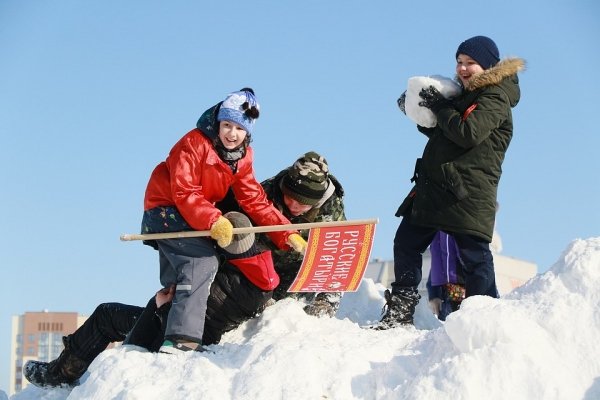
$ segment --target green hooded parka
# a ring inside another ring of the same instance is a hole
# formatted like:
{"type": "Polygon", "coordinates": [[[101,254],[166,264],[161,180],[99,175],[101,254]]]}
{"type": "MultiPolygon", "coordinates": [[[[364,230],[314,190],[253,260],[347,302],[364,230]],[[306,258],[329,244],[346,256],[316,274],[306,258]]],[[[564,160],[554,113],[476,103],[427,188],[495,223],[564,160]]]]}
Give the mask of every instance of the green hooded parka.
{"type": "Polygon", "coordinates": [[[397,215],[405,215],[410,212],[412,223],[445,231],[470,234],[491,241],[495,222],[497,190],[502,171],[502,164],[513,133],[512,108],[516,106],[520,98],[517,72],[524,70],[525,62],[519,58],[508,58],[472,78],[465,90],[437,113],[437,126],[433,128],[418,127],[429,139],[415,171],[416,193],[411,190],[412,207],[401,207],[397,215]]]}

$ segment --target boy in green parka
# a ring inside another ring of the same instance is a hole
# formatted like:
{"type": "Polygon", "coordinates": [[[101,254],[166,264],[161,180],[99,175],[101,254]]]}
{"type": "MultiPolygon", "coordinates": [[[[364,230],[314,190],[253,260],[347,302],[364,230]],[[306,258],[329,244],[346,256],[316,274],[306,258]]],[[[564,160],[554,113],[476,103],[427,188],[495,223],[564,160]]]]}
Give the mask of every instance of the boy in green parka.
{"type": "Polygon", "coordinates": [[[417,127],[428,139],[422,157],[418,160],[414,176],[415,186],[395,214],[403,217],[394,239],[394,258],[395,280],[385,293],[386,303],[385,312],[376,329],[388,329],[404,324],[412,324],[414,311],[420,297],[417,288],[422,276],[422,255],[437,231],[443,231],[455,237],[464,270],[466,297],[477,295],[497,296],[493,259],[489,246],[493,233],[498,185],[502,171],[501,166],[513,134],[512,109],[517,105],[520,95],[517,73],[524,69],[525,61],[519,58],[500,59],[498,48],[492,39],[484,36],[475,36],[461,43],[456,52],[456,76],[463,89],[461,94],[448,101],[434,86],[421,89],[419,105],[430,109],[436,117],[437,125],[432,128],[417,127]]]}

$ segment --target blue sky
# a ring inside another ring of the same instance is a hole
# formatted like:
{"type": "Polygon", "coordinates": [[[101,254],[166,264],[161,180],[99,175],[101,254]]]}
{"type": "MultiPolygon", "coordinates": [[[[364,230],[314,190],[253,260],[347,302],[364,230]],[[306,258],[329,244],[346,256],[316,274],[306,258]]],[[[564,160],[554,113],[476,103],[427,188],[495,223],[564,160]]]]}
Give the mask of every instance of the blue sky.
{"type": "Polygon", "coordinates": [[[497,228],[503,238],[504,254],[537,263],[540,271],[548,270],[571,240],[600,234],[600,190],[597,182],[600,141],[597,125],[599,84],[596,70],[600,62],[600,7],[596,1],[505,1],[485,5],[429,1],[407,3],[398,1],[364,2],[350,0],[278,2],[262,1],[197,2],[0,0],[0,151],[3,221],[0,237],[5,284],[0,296],[0,389],[8,389],[10,316],[45,309],[90,314],[98,303],[110,300],[143,305],[159,285],[156,252],[138,242],[119,242],[119,235],[139,231],[145,185],[154,166],[164,159],[173,144],[194,125],[201,112],[243,86],[253,86],[263,109],[254,133],[255,167],[258,180],[269,178],[309,149],[323,153],[346,191],[346,212],[349,219],[379,218],[372,257],[391,259],[393,235],[399,221],[393,214],[409,187],[414,161],[421,153],[426,140],[398,110],[395,101],[412,75],[454,75],[456,47],[463,39],[480,34],[494,38],[503,56],[525,57],[529,69],[521,75],[522,99],[513,112],[515,129],[500,185],[497,228]]]}

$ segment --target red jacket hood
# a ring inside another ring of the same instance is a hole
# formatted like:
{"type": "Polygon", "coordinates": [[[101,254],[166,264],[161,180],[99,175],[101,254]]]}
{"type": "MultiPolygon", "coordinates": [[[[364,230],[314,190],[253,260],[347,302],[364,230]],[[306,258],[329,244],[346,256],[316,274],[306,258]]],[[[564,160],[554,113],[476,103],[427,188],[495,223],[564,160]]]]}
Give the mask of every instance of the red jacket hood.
{"type": "Polygon", "coordinates": [[[275,289],[280,284],[280,279],[274,268],[274,266],[271,251],[266,251],[255,256],[246,258],[228,260],[228,262],[237,267],[251,283],[263,290],[268,291],[275,289]]]}

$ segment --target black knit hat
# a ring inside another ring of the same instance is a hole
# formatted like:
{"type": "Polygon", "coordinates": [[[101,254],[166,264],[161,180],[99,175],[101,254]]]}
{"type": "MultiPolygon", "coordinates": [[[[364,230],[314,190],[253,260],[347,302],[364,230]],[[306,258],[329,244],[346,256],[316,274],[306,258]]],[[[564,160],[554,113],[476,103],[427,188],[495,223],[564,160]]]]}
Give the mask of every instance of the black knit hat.
{"type": "Polygon", "coordinates": [[[458,47],[455,58],[458,58],[459,54],[467,55],[477,62],[484,70],[488,69],[500,61],[499,51],[493,40],[485,36],[476,36],[463,41],[458,47]]]}
{"type": "Polygon", "coordinates": [[[329,172],[327,161],[320,155],[314,151],[310,151],[301,156],[292,166],[288,168],[288,173],[282,178],[281,188],[284,194],[299,202],[306,205],[316,205],[326,192],[329,182],[328,176],[329,172]]]}
{"type": "MultiPolygon", "coordinates": [[[[234,259],[250,257],[259,253],[259,252],[256,246],[255,234],[251,232],[250,233],[238,234],[234,234],[232,240],[231,244],[221,249],[228,259],[234,259]]],[[[252,227],[252,224],[249,218],[245,214],[238,212],[232,211],[222,215],[229,220],[234,228],[241,228],[252,227]]]]}

